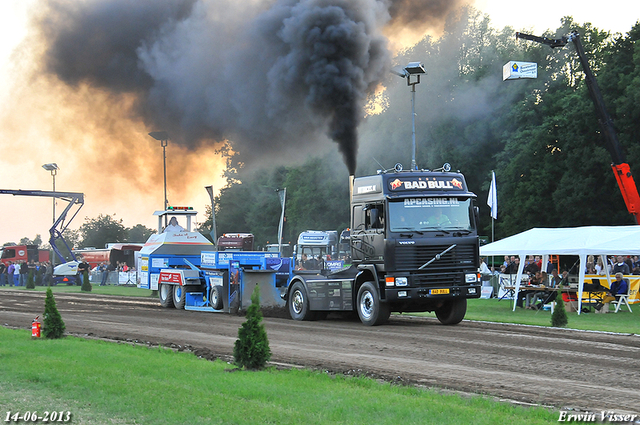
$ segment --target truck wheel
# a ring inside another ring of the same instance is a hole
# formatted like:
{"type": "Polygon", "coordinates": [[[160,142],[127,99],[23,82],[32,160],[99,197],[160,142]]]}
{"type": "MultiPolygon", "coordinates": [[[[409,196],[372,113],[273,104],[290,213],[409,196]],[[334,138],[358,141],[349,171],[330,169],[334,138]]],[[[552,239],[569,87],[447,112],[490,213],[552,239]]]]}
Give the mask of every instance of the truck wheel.
{"type": "Polygon", "coordinates": [[[221,287],[219,286],[212,286],[210,293],[210,303],[213,309],[217,310],[221,310],[223,307],[223,303],[221,291],[221,287]]]}
{"type": "Polygon", "coordinates": [[[382,324],[386,322],[390,315],[390,310],[388,304],[380,302],[378,291],[372,282],[366,282],[359,288],[357,299],[357,309],[358,315],[362,323],[368,326],[373,326],[382,324]]]}
{"type": "Polygon", "coordinates": [[[460,298],[462,299],[447,300],[443,305],[443,306],[435,310],[436,315],[438,319],[442,324],[447,325],[454,325],[460,323],[463,319],[466,313],[467,305],[467,298],[460,298]]]}
{"type": "Polygon", "coordinates": [[[315,314],[309,310],[309,303],[306,289],[303,284],[299,282],[295,282],[292,287],[287,300],[288,308],[291,318],[298,321],[313,320],[315,319],[315,314]]]}
{"type": "Polygon", "coordinates": [[[186,297],[186,292],[184,288],[182,286],[178,285],[174,285],[173,290],[173,301],[176,309],[184,309],[186,297]]]}
{"type": "Polygon", "coordinates": [[[167,308],[174,307],[173,296],[173,289],[171,285],[161,284],[158,291],[159,295],[160,302],[162,307],[167,308]]]}

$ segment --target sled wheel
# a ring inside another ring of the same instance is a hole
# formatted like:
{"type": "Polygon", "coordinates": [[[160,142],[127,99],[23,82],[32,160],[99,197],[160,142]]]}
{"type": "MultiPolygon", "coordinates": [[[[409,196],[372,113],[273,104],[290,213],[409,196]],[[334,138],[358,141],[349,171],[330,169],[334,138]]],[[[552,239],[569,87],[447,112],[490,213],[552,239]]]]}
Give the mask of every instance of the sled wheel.
{"type": "Polygon", "coordinates": [[[184,309],[186,297],[186,293],[185,288],[179,285],[174,285],[173,290],[173,298],[174,304],[176,309],[184,309]]]}
{"type": "Polygon", "coordinates": [[[173,289],[171,285],[161,284],[158,291],[159,295],[160,302],[162,307],[167,308],[174,307],[173,296],[173,289]]]}

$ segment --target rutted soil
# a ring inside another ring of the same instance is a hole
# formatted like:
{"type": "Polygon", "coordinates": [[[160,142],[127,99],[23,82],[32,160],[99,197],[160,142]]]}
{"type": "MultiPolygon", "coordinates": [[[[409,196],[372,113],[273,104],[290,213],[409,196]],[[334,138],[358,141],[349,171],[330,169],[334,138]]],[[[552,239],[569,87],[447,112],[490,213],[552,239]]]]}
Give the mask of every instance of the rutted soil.
{"type": "MultiPolygon", "coordinates": [[[[486,394],[513,401],[593,411],[610,410],[640,414],[640,336],[465,321],[455,326],[442,326],[436,319],[395,316],[385,326],[365,327],[357,320],[332,315],[326,320],[311,322],[295,322],[281,311],[266,311],[264,320],[272,352],[272,363],[281,366],[303,366],[337,373],[360,374],[399,383],[486,394]]],[[[117,340],[141,344],[162,345],[189,351],[204,358],[230,360],[238,329],[245,319],[238,315],[198,312],[161,308],[157,299],[57,293],[56,301],[69,333],[83,337],[117,340]]],[[[43,314],[45,293],[10,290],[1,290],[0,295],[0,325],[28,329],[34,316],[43,314]]]]}

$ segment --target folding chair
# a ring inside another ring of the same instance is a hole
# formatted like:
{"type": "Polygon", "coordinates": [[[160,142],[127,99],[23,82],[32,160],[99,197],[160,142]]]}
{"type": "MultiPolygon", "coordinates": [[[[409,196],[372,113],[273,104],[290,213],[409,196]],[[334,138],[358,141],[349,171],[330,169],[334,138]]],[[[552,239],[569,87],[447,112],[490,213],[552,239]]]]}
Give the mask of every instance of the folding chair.
{"type": "Polygon", "coordinates": [[[616,305],[615,312],[616,314],[624,303],[627,307],[630,313],[631,312],[632,312],[628,301],[630,294],[630,282],[627,281],[627,289],[626,293],[622,294],[616,294],[616,300],[614,303],[615,307],[616,305]]]}

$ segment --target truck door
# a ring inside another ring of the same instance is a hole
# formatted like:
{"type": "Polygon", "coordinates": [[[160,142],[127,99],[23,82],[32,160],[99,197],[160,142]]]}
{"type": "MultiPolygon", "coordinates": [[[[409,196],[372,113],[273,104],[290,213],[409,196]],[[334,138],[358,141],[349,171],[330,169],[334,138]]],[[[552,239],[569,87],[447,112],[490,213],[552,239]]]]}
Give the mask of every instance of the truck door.
{"type": "Polygon", "coordinates": [[[383,255],[385,232],[385,212],[383,203],[369,204],[363,206],[354,206],[354,227],[351,232],[351,241],[353,256],[353,260],[365,260],[370,261],[384,258],[383,255]]]}

